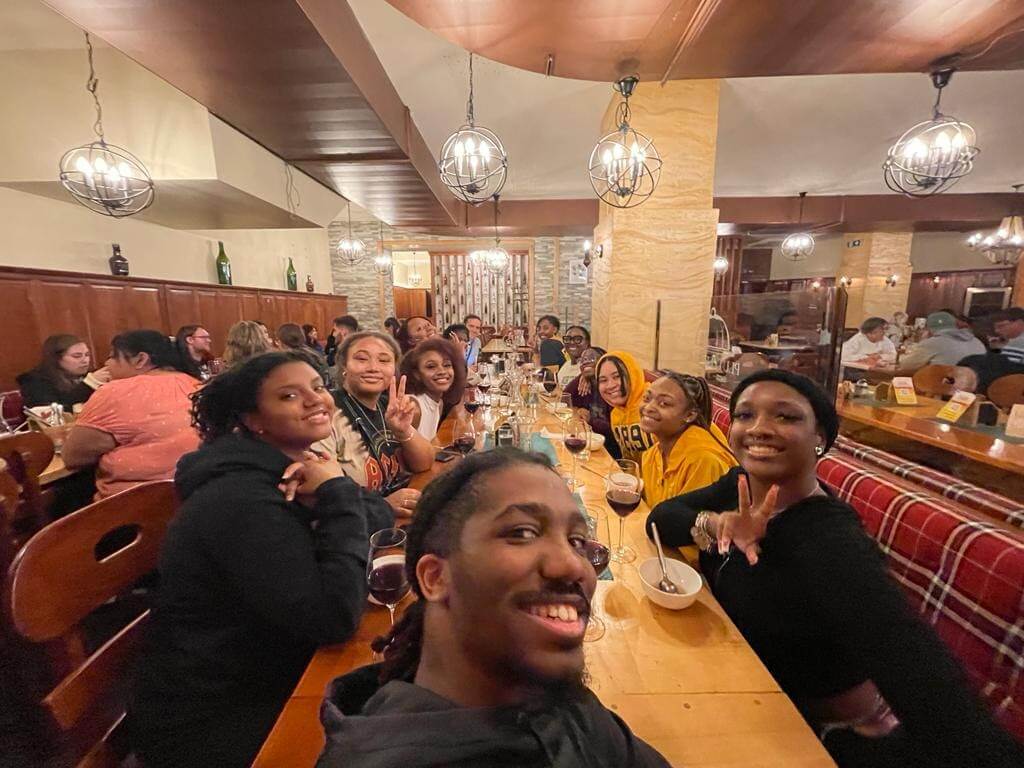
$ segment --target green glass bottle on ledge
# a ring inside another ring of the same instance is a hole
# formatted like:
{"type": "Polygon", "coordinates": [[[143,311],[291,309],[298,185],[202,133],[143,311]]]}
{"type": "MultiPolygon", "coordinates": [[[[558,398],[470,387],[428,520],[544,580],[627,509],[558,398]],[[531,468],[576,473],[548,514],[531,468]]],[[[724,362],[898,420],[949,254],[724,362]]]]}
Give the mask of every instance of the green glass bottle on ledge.
{"type": "Polygon", "coordinates": [[[223,243],[218,240],[219,248],[218,256],[216,258],[216,267],[218,283],[222,285],[232,285],[231,264],[229,259],[226,254],[223,243]]]}
{"type": "Polygon", "coordinates": [[[287,289],[290,291],[297,291],[297,273],[294,267],[291,256],[288,260],[288,266],[286,271],[287,289]]]}

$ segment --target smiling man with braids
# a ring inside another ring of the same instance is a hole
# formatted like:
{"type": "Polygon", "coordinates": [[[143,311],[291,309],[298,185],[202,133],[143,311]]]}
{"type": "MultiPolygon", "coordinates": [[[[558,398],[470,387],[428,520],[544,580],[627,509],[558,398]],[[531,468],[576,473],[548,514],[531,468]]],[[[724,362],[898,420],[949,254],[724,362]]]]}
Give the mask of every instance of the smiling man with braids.
{"type": "Polygon", "coordinates": [[[585,687],[582,643],[597,578],[587,558],[587,524],[563,482],[544,457],[507,448],[471,455],[426,487],[409,531],[405,568],[417,598],[388,636],[374,643],[385,661],[334,680],[321,710],[328,742],[318,768],[425,768],[429,766],[528,766],[621,768],[669,765],[653,749],[640,740],[585,687]]]}

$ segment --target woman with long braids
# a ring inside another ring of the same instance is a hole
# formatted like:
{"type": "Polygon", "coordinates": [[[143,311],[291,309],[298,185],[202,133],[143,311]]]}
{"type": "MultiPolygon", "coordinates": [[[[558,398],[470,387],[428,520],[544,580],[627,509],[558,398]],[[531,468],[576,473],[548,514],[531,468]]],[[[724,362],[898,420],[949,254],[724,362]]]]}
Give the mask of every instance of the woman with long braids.
{"type": "Polygon", "coordinates": [[[260,355],[214,378],[193,395],[193,417],[203,441],[202,448],[181,459],[174,481],[182,503],[167,533],[160,558],[160,587],[129,713],[134,745],[148,768],[240,768],[249,766],[318,645],[345,641],[358,626],[366,600],[365,572],[368,535],[393,523],[388,504],[345,477],[333,458],[310,451],[311,446],[330,432],[333,404],[319,374],[296,352],[274,352],[260,355]]]}
{"type": "Polygon", "coordinates": [[[670,371],[663,371],[662,376],[649,385],[644,394],[640,411],[640,428],[658,442],[642,455],[642,469],[645,502],[652,507],[664,500],[712,484],[738,464],[726,444],[726,438],[711,420],[711,395],[705,379],[670,371]]]}
{"type": "Polygon", "coordinates": [[[583,638],[597,576],[588,559],[587,523],[565,485],[543,456],[505,448],[468,456],[425,488],[406,543],[406,572],[417,598],[388,635],[373,646],[384,655],[384,664],[365,667],[333,681],[321,710],[328,743],[318,763],[319,768],[519,766],[587,766],[591,768],[637,768],[669,765],[654,750],[634,736],[624,722],[605,708],[584,684],[583,638]]]}
{"type": "Polygon", "coordinates": [[[865,532],[854,509],[831,494],[816,478],[816,464],[837,438],[839,421],[832,399],[811,379],[778,369],[748,375],[731,394],[729,443],[740,464],[715,483],[656,505],[647,521],[656,524],[663,544],[678,546],[694,543],[701,547],[700,566],[715,596],[778,683],[816,731],[840,768],[1005,768],[1024,766],[1024,750],[996,725],[967,686],[962,670],[933,630],[915,612],[888,573],[875,541],[865,532]]]}

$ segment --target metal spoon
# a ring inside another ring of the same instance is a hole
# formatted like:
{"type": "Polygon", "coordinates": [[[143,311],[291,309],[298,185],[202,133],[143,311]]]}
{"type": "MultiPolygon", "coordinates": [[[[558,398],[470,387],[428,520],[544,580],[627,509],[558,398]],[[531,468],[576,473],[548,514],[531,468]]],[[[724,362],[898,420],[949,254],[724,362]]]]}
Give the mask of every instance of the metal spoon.
{"type": "Polygon", "coordinates": [[[660,591],[671,594],[679,594],[679,589],[676,584],[669,579],[665,560],[656,525],[652,523],[652,529],[656,545],[662,574],[662,578],[657,586],[660,591]]]}

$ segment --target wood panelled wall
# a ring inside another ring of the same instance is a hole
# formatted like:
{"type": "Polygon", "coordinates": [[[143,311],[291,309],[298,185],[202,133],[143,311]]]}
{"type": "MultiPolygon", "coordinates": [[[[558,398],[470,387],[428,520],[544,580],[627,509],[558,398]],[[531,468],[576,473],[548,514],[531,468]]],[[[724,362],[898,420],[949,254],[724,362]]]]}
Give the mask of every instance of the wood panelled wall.
{"type": "MultiPolygon", "coordinates": [[[[994,268],[973,270],[937,272],[916,272],[912,275],[908,299],[907,312],[910,317],[923,317],[933,312],[948,308],[962,313],[967,287],[988,287],[1013,286],[1015,277],[1014,268],[994,268]],[[938,275],[939,283],[933,282],[938,275]]],[[[1015,296],[1012,303],[1019,303],[1021,298],[1015,296]]]]}
{"type": "Polygon", "coordinates": [[[72,333],[90,344],[96,367],[108,356],[110,339],[121,331],[144,328],[157,329],[171,335],[182,325],[199,324],[211,331],[215,353],[221,354],[229,327],[240,319],[261,320],[273,331],[284,322],[315,324],[324,339],[334,317],[346,313],[347,299],[343,296],[132,278],[119,278],[92,274],[0,267],[0,315],[4,327],[5,342],[0,355],[0,391],[16,388],[15,377],[39,363],[42,341],[51,334],[72,333]]]}

